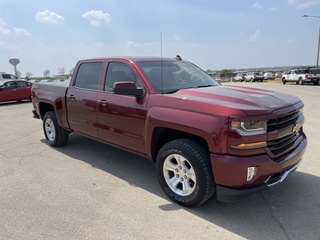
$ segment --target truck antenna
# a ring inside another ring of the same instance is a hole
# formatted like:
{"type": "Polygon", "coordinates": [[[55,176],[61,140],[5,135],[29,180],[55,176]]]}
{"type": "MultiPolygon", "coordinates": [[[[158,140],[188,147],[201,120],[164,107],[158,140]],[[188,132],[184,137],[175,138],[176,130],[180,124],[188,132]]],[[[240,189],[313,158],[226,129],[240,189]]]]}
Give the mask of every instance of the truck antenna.
{"type": "Polygon", "coordinates": [[[161,57],[161,64],[160,68],[161,68],[160,74],[161,78],[161,93],[163,96],[163,76],[162,61],[162,32],[160,32],[160,47],[161,55],[160,53],[161,57]]]}

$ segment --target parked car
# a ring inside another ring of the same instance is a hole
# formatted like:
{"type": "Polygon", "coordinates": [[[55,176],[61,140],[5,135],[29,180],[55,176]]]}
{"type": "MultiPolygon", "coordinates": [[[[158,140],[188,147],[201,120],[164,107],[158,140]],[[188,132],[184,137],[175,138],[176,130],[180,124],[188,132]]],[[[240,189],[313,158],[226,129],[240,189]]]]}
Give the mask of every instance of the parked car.
{"type": "Polygon", "coordinates": [[[31,79],[32,80],[28,80],[28,82],[32,83],[39,82],[39,80],[35,80],[31,79]]]}
{"type": "Polygon", "coordinates": [[[15,101],[30,100],[31,102],[31,91],[32,83],[28,82],[29,81],[14,79],[16,80],[10,79],[6,80],[0,80],[0,102],[15,101]]]}
{"type": "Polygon", "coordinates": [[[282,77],[282,73],[278,72],[276,73],[275,74],[275,78],[281,78],[282,77]]]}
{"type": "Polygon", "coordinates": [[[9,74],[4,72],[0,72],[0,80],[13,79],[17,79],[17,77],[12,74],[9,74]]]}
{"type": "Polygon", "coordinates": [[[274,79],[274,77],[272,73],[271,72],[267,72],[263,74],[265,80],[272,79],[274,79]]]}
{"type": "Polygon", "coordinates": [[[246,76],[246,80],[244,81],[249,82],[247,81],[253,82],[258,81],[262,82],[264,79],[263,72],[249,72],[246,76]]]}
{"type": "Polygon", "coordinates": [[[234,78],[234,80],[235,82],[240,81],[241,82],[245,81],[246,77],[246,75],[244,74],[238,73],[234,78]]]}

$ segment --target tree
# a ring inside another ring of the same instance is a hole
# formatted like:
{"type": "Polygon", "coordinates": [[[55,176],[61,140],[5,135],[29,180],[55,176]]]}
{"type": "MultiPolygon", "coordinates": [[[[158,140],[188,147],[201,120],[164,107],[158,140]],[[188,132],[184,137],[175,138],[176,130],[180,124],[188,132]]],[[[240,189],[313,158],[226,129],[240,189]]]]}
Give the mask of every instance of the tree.
{"type": "Polygon", "coordinates": [[[66,71],[64,67],[58,69],[58,73],[60,76],[64,75],[66,71]]]}
{"type": "Polygon", "coordinates": [[[234,72],[230,69],[224,69],[220,71],[217,71],[222,74],[225,73],[230,73],[234,72]]]}
{"type": "Polygon", "coordinates": [[[44,69],[43,75],[46,79],[47,78],[50,76],[50,70],[46,69],[45,71],[44,69]]]}
{"type": "Polygon", "coordinates": [[[18,69],[16,72],[16,77],[19,78],[21,77],[21,73],[18,69]]]}
{"type": "Polygon", "coordinates": [[[74,66],[69,72],[70,75],[72,75],[74,71],[74,66]]]}
{"type": "Polygon", "coordinates": [[[34,73],[27,72],[26,74],[26,78],[30,79],[33,74],[34,73]]]}

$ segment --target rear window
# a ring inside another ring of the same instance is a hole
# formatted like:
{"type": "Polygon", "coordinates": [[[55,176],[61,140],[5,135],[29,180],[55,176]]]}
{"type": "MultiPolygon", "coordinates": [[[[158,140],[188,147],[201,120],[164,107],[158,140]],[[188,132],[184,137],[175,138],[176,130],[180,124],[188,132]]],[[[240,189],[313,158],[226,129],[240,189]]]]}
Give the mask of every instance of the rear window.
{"type": "Polygon", "coordinates": [[[92,63],[84,63],[80,65],[75,82],[75,87],[92,90],[97,90],[98,86],[98,82],[102,66],[102,62],[94,62],[92,63]]]}

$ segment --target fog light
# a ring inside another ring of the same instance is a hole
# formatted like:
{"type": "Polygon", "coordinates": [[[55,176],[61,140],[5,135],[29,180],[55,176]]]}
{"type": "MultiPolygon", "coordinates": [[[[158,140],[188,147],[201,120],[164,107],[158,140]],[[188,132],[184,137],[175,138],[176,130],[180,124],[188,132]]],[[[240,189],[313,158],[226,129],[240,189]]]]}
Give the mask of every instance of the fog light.
{"type": "Polygon", "coordinates": [[[257,169],[256,167],[248,167],[247,170],[247,182],[249,182],[255,177],[257,169]]]}

